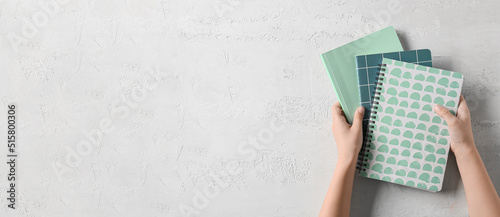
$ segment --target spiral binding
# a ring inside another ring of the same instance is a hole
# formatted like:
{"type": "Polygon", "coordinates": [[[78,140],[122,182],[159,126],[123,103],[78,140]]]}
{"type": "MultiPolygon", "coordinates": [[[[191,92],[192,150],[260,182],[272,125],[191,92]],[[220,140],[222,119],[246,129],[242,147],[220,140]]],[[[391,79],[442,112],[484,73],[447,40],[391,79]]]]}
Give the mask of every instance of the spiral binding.
{"type": "Polygon", "coordinates": [[[371,101],[371,113],[366,132],[366,134],[364,138],[362,147],[358,156],[356,168],[360,174],[362,171],[366,171],[367,161],[368,153],[371,151],[366,149],[368,144],[372,142],[371,133],[373,133],[374,126],[372,124],[376,123],[371,119],[375,119],[377,112],[373,109],[378,109],[377,105],[379,104],[378,100],[380,99],[379,95],[381,94],[380,90],[382,90],[383,83],[378,81],[384,81],[385,72],[384,74],[383,71],[386,71],[385,64],[378,64],[379,68],[376,69],[380,71],[377,74],[375,85],[377,85],[373,94],[371,101]]]}

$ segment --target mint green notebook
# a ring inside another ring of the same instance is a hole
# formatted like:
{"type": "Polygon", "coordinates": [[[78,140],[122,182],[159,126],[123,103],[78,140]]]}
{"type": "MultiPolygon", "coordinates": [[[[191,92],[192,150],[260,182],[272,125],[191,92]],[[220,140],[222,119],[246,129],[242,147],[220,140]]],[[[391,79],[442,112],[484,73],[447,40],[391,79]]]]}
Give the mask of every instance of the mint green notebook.
{"type": "Polygon", "coordinates": [[[329,76],[333,84],[336,95],[342,107],[348,122],[352,123],[353,116],[355,111],[360,105],[360,100],[358,86],[357,74],[355,60],[355,56],[364,54],[383,53],[399,51],[404,51],[393,27],[391,26],[354,41],[322,54],[321,57],[326,68],[329,76]]]}
{"type": "Polygon", "coordinates": [[[441,191],[450,145],[448,128],[446,122],[433,111],[433,105],[440,104],[455,114],[457,109],[463,82],[463,74],[452,72],[431,67],[384,58],[382,64],[372,105],[372,110],[367,132],[358,163],[358,173],[362,176],[431,191],[441,191]]]}

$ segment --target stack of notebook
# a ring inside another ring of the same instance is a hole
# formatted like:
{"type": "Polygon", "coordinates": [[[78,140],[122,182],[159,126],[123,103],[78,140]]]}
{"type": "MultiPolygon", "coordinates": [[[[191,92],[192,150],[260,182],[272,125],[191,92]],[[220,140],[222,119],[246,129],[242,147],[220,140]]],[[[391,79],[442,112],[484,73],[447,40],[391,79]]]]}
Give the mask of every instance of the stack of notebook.
{"type": "Polygon", "coordinates": [[[366,110],[363,123],[364,135],[364,141],[358,160],[357,173],[361,176],[418,188],[436,192],[441,190],[450,146],[449,137],[446,122],[433,111],[433,106],[437,104],[444,106],[455,115],[457,108],[464,76],[459,73],[433,68],[431,52],[427,49],[404,51],[394,29],[389,27],[330,51],[321,55],[323,61],[333,84],[336,95],[341,104],[347,120],[351,123],[357,107],[364,106],[366,110]]]}

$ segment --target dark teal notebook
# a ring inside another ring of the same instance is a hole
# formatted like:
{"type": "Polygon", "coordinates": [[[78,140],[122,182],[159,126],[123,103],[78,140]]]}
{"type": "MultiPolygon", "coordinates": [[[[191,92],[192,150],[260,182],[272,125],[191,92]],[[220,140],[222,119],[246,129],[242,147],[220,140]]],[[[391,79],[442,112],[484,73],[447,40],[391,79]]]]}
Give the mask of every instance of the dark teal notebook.
{"type": "Polygon", "coordinates": [[[377,74],[380,68],[379,64],[381,64],[383,58],[386,58],[425,66],[432,67],[432,63],[431,52],[429,49],[419,49],[421,50],[416,50],[396,52],[385,53],[365,55],[360,55],[355,57],[357,71],[360,102],[361,106],[365,107],[365,116],[363,122],[364,130],[369,117],[371,111],[370,103],[373,99],[372,98],[375,91],[377,74]]]}

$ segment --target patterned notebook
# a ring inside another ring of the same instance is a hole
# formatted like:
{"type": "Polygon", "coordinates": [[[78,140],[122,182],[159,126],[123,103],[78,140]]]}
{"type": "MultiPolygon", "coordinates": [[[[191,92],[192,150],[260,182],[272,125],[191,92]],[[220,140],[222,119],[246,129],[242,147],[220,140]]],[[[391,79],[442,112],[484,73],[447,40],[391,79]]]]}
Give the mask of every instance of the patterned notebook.
{"type": "Polygon", "coordinates": [[[425,66],[383,58],[374,98],[366,136],[366,143],[362,148],[358,162],[358,173],[362,176],[432,191],[440,191],[441,189],[450,146],[448,129],[446,123],[432,110],[435,104],[442,105],[454,114],[456,112],[463,82],[462,74],[425,66]]]}
{"type": "Polygon", "coordinates": [[[369,118],[370,109],[370,103],[372,100],[372,96],[375,89],[375,79],[377,76],[379,66],[377,65],[381,64],[383,58],[385,58],[427,66],[432,67],[431,51],[427,49],[416,50],[396,52],[378,54],[364,55],[356,56],[356,64],[358,80],[358,84],[361,106],[365,107],[365,116],[363,122],[363,129],[366,130],[366,126],[369,118]]]}

